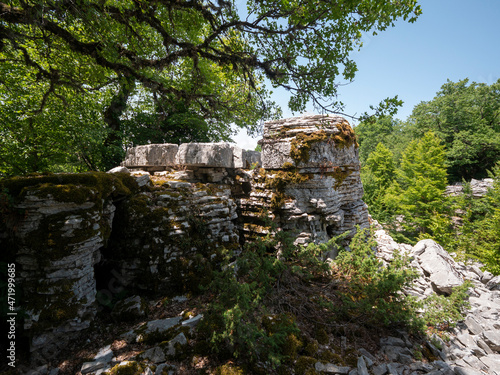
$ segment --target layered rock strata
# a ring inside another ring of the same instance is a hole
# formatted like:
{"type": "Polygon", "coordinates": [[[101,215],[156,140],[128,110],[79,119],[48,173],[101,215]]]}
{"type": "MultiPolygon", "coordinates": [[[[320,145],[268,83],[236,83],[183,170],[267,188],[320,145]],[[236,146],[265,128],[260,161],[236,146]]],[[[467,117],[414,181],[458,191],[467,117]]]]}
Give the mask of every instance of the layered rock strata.
{"type": "Polygon", "coordinates": [[[64,345],[60,338],[89,326],[97,310],[96,301],[109,308],[122,292],[138,289],[153,291],[161,289],[168,292],[195,290],[208,281],[209,270],[216,266],[225,249],[240,251],[240,245],[244,238],[267,233],[270,229],[286,231],[297,238],[296,243],[323,242],[338,234],[368,225],[368,211],[361,199],[363,191],[360,179],[357,146],[353,131],[342,117],[313,115],[266,123],[262,142],[263,153],[248,151],[227,143],[191,143],[178,146],[169,144],[137,146],[129,151],[123,165],[109,174],[99,173],[41,176],[0,181],[0,191],[13,202],[0,207],[3,216],[0,222],[0,246],[9,250],[3,254],[6,261],[17,263],[19,282],[25,297],[20,303],[26,312],[25,328],[30,333],[32,350],[49,347],[51,343],[64,345]]]}
{"type": "Polygon", "coordinates": [[[216,262],[222,248],[231,249],[239,248],[238,232],[234,222],[237,216],[235,202],[230,196],[230,190],[223,185],[193,183],[168,180],[149,191],[143,191],[129,198],[118,207],[114,228],[108,245],[104,252],[106,268],[118,272],[120,283],[126,288],[134,287],[153,291],[162,288],[180,291],[187,286],[196,288],[198,283],[205,283],[206,267],[211,267],[211,262],[216,262]]]}
{"type": "Polygon", "coordinates": [[[118,196],[132,193],[118,177],[102,174],[40,176],[23,179],[13,179],[2,184],[3,191],[8,191],[13,200],[7,209],[8,213],[3,220],[4,230],[10,235],[0,240],[3,250],[16,265],[16,281],[22,290],[23,299],[20,306],[24,314],[24,329],[31,332],[31,350],[54,350],[53,346],[65,346],[61,337],[68,338],[66,333],[79,331],[88,327],[96,313],[96,284],[93,266],[101,260],[99,249],[106,243],[110,233],[115,210],[113,199],[118,196]]]}
{"type": "Polygon", "coordinates": [[[288,231],[297,239],[295,243],[324,242],[337,235],[349,231],[353,231],[358,224],[362,228],[368,226],[368,210],[362,199],[363,189],[360,178],[358,148],[353,131],[345,119],[335,116],[311,115],[270,122],[265,123],[264,137],[260,142],[262,146],[262,161],[263,169],[247,172],[243,179],[248,182],[252,188],[249,194],[239,200],[244,231],[249,235],[253,232],[267,233],[266,224],[262,217],[272,218],[281,229],[288,231]]]}

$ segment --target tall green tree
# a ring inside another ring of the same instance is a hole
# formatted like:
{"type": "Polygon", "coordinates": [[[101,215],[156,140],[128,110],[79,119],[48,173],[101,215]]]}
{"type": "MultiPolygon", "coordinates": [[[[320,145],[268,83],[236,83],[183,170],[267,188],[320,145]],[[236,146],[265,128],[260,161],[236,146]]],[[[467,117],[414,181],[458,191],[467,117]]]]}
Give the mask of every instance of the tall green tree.
{"type": "MultiPolygon", "coordinates": [[[[178,106],[183,106],[193,119],[204,118],[210,128],[218,128],[210,136],[228,139],[231,135],[231,123],[257,133],[262,120],[279,115],[278,109],[269,99],[269,90],[262,84],[267,77],[273,87],[281,87],[293,93],[288,106],[295,111],[302,111],[309,100],[325,110],[342,111],[342,103],[334,99],[338,93],[339,81],[352,80],[357,69],[348,53],[360,47],[363,33],[377,32],[393,25],[396,19],[401,18],[413,22],[421,11],[415,0],[297,1],[248,1],[246,11],[237,9],[234,1],[210,0],[108,0],[11,0],[0,2],[0,63],[3,73],[22,70],[27,78],[26,87],[33,86],[39,91],[20,116],[32,117],[49,108],[51,101],[58,102],[61,111],[71,111],[67,97],[79,95],[91,97],[94,92],[112,94],[104,100],[97,100],[93,107],[105,106],[92,121],[100,121],[107,131],[102,145],[110,151],[103,158],[116,159],[129,137],[124,132],[134,129],[133,124],[124,124],[124,118],[136,122],[135,128],[153,126],[155,121],[144,121],[139,113],[152,114],[161,108],[166,110],[157,114],[161,121],[168,117],[179,116],[178,106]]],[[[15,100],[17,93],[10,91],[3,74],[0,80],[1,101],[15,100]]],[[[81,116],[74,116],[73,128],[86,132],[88,119],[81,121],[81,116]]],[[[38,136],[43,139],[44,133],[39,130],[38,136]]]]}
{"type": "Polygon", "coordinates": [[[428,102],[423,102],[415,107],[410,118],[411,124],[411,131],[416,138],[420,138],[425,132],[432,130],[444,143],[448,160],[448,171],[451,181],[469,180],[473,178],[483,178],[487,176],[487,171],[492,169],[500,157],[500,80],[490,85],[475,82],[469,83],[468,78],[455,83],[448,80],[441,88],[434,99],[428,102]]]}
{"type": "Polygon", "coordinates": [[[396,178],[385,197],[385,203],[393,212],[403,216],[403,227],[411,238],[416,238],[421,234],[430,233],[433,222],[433,215],[445,212],[446,208],[444,194],[447,183],[446,160],[445,149],[440,140],[433,132],[426,132],[421,140],[413,140],[403,154],[400,167],[396,171],[396,178]]]}
{"type": "Polygon", "coordinates": [[[374,151],[370,154],[362,171],[361,177],[365,193],[363,198],[369,207],[370,214],[378,220],[386,221],[387,216],[387,208],[385,202],[385,196],[389,187],[393,183],[395,176],[395,169],[393,159],[393,155],[391,151],[380,142],[374,151]]]}

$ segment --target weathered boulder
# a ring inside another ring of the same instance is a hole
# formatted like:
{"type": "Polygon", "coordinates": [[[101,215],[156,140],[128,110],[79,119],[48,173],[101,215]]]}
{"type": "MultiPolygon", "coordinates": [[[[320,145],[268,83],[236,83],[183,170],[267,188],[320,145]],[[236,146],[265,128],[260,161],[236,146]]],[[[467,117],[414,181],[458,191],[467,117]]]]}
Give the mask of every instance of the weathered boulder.
{"type": "Polygon", "coordinates": [[[176,162],[176,156],[178,149],[178,145],[174,144],[150,144],[148,145],[144,145],[133,147],[127,150],[125,159],[122,163],[122,166],[127,167],[139,168],[144,167],[160,167],[173,166],[176,162]]]}
{"type": "Polygon", "coordinates": [[[201,167],[224,168],[234,168],[233,153],[233,146],[228,143],[187,143],[181,145],[178,150],[175,161],[179,165],[190,167],[201,167]]]}
{"type": "Polygon", "coordinates": [[[454,266],[455,262],[447,252],[438,244],[432,240],[422,240],[414,246],[411,251],[411,255],[415,256],[420,266],[428,276],[430,279],[433,287],[440,293],[450,294],[453,288],[463,284],[463,278],[454,266]]]}

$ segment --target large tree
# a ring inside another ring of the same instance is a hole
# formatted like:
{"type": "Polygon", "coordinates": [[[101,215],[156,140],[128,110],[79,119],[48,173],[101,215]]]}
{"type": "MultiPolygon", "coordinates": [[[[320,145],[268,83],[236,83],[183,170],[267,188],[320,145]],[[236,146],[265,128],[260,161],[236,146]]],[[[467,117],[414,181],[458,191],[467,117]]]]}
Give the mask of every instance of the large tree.
{"type": "Polygon", "coordinates": [[[412,141],[403,153],[400,167],[395,172],[396,177],[383,199],[386,207],[394,213],[403,215],[403,227],[408,235],[414,239],[419,236],[431,232],[432,219],[435,214],[440,214],[446,211],[444,194],[447,184],[446,160],[445,149],[440,140],[433,132],[429,131],[423,135],[422,139],[412,141]]]}
{"type": "Polygon", "coordinates": [[[436,133],[444,143],[448,160],[448,171],[451,181],[469,180],[473,178],[482,178],[487,176],[487,171],[492,169],[500,157],[500,80],[490,85],[475,82],[469,83],[468,78],[455,83],[450,81],[443,85],[433,100],[421,103],[415,107],[410,118],[410,128],[415,137],[419,138],[426,132],[430,130],[436,133]]]}
{"type": "MultiPolygon", "coordinates": [[[[336,100],[339,82],[353,80],[357,65],[349,58],[349,53],[361,45],[362,34],[386,29],[401,17],[413,22],[420,12],[415,0],[348,0],[324,1],[296,0],[248,1],[247,10],[237,10],[234,1],[180,0],[17,0],[0,2],[0,63],[6,73],[22,70],[40,92],[25,110],[24,116],[35,116],[50,105],[50,100],[58,100],[69,110],[67,96],[87,95],[94,92],[110,94],[98,103],[104,107],[99,118],[108,130],[103,146],[122,146],[123,118],[134,108],[144,106],[152,113],[161,109],[162,120],[172,114],[181,106],[196,117],[201,115],[210,127],[219,127],[219,138],[227,138],[231,132],[230,124],[234,123],[251,131],[258,131],[260,121],[275,114],[273,103],[268,102],[269,93],[263,85],[264,78],[268,78],[274,87],[283,87],[291,92],[290,108],[295,111],[303,110],[310,99],[323,109],[342,111],[342,103],[336,100]],[[133,104],[137,97],[145,98],[146,103],[133,104]]],[[[8,82],[0,78],[1,101],[16,97],[8,93],[8,82]]]]}

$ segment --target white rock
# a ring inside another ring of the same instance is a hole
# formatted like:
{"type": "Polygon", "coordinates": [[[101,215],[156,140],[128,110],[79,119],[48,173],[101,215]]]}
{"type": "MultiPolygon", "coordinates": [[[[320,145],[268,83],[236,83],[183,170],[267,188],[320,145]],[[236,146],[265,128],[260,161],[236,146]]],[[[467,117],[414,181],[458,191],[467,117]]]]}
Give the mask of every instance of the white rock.
{"type": "Polygon", "coordinates": [[[201,320],[203,318],[203,314],[199,314],[194,317],[190,319],[186,320],[182,322],[182,326],[187,326],[191,328],[195,327],[201,320]]]}
{"type": "Polygon", "coordinates": [[[233,155],[233,146],[228,143],[187,143],[181,145],[178,150],[176,158],[176,163],[180,165],[199,167],[228,168],[234,168],[233,155]]]}
{"type": "Polygon", "coordinates": [[[175,144],[152,144],[148,145],[143,145],[134,147],[127,150],[125,159],[122,163],[122,166],[129,167],[134,167],[171,166],[175,164],[175,159],[179,146],[175,144]]]}
{"type": "Polygon", "coordinates": [[[462,285],[463,279],[461,275],[457,270],[456,263],[446,251],[438,244],[432,240],[422,240],[413,247],[411,254],[415,256],[423,270],[427,273],[434,288],[443,293],[450,294],[453,288],[462,285]]]}
{"type": "Polygon", "coordinates": [[[487,345],[494,351],[500,352],[500,332],[496,330],[489,330],[482,332],[482,336],[487,345]]]}
{"type": "Polygon", "coordinates": [[[130,170],[128,168],[121,166],[117,166],[119,167],[112,168],[111,170],[107,171],[107,173],[130,173],[130,170]]]}
{"type": "Polygon", "coordinates": [[[349,367],[337,366],[333,364],[329,363],[324,364],[320,362],[316,362],[315,367],[316,371],[337,374],[341,374],[346,375],[349,373],[350,369],[349,367]]]}
{"type": "Polygon", "coordinates": [[[500,290],[500,276],[496,276],[494,277],[486,283],[486,287],[491,290],[500,290]]]}
{"type": "Polygon", "coordinates": [[[149,182],[150,184],[150,179],[151,175],[148,172],[144,171],[134,171],[130,173],[135,178],[138,185],[140,187],[147,185],[149,182]]]}
{"type": "Polygon", "coordinates": [[[491,370],[493,370],[500,371],[500,354],[489,354],[480,358],[480,361],[485,365],[491,370]]]}

